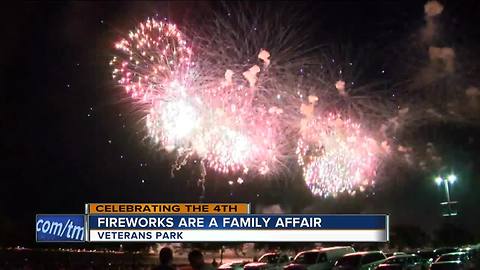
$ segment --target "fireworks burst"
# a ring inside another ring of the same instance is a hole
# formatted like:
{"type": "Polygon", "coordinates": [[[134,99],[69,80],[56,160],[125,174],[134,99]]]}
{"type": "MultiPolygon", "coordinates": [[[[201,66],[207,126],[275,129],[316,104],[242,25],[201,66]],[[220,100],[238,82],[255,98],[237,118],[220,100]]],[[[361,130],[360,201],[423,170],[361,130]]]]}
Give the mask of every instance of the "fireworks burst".
{"type": "Polygon", "coordinates": [[[182,34],[174,24],[158,22],[153,19],[147,19],[145,23],[140,23],[136,29],[128,34],[128,37],[121,40],[115,44],[115,47],[120,53],[118,57],[114,57],[110,63],[113,67],[113,76],[132,98],[138,101],[151,104],[163,98],[169,98],[168,94],[172,92],[172,83],[178,81],[181,85],[185,86],[190,75],[190,68],[194,65],[191,60],[192,50],[188,45],[182,34]]]}
{"type": "MultiPolygon", "coordinates": [[[[194,54],[175,25],[149,19],[114,46],[120,51],[119,57],[114,57],[110,64],[114,67],[112,75],[146,113],[146,124],[149,137],[164,149],[175,154],[177,161],[172,168],[179,169],[190,159],[199,159],[204,172],[207,167],[224,174],[253,172],[264,175],[272,171],[277,165],[280,154],[281,117],[283,110],[275,105],[263,94],[267,91],[270,96],[274,91],[267,72],[270,65],[270,53],[262,48],[257,55],[258,65],[251,65],[235,72],[229,69],[224,70],[224,77],[212,78],[212,72],[193,63],[194,54]]],[[[282,99],[279,93],[274,102],[282,99]]],[[[212,64],[211,69],[219,68],[212,64]]]]}
{"type": "Polygon", "coordinates": [[[368,187],[374,185],[374,180],[382,152],[383,152],[379,143],[367,135],[360,125],[349,119],[343,119],[338,115],[331,114],[326,117],[317,117],[310,120],[305,125],[297,146],[298,163],[303,169],[303,173],[304,179],[311,192],[315,195],[326,197],[331,196],[336,196],[341,193],[355,194],[357,190],[363,191],[368,187]]]}

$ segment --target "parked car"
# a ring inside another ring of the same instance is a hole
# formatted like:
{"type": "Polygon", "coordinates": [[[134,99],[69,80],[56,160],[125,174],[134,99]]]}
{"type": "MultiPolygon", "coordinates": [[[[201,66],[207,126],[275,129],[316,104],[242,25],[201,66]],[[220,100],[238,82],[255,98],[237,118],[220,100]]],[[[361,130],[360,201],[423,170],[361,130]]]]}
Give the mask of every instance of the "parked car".
{"type": "Polygon", "coordinates": [[[337,260],[346,254],[356,252],[353,248],[349,246],[343,247],[336,247],[324,248],[320,249],[301,252],[297,254],[293,262],[285,266],[283,270],[330,270],[333,266],[337,260]]]}
{"type": "Polygon", "coordinates": [[[459,261],[466,262],[470,260],[470,259],[467,253],[463,252],[455,252],[453,253],[449,253],[441,255],[440,257],[435,260],[435,262],[448,261],[459,261]]]}
{"type": "Polygon", "coordinates": [[[360,252],[348,254],[337,260],[333,269],[338,270],[370,270],[374,269],[379,265],[384,262],[386,258],[384,254],[380,251],[370,251],[368,252],[360,252]]]}
{"type": "Polygon", "coordinates": [[[458,267],[453,269],[474,269],[474,266],[472,261],[468,254],[464,252],[452,252],[454,253],[449,253],[442,255],[436,259],[434,263],[431,265],[430,269],[451,269],[447,267],[458,267]]]}
{"type": "Polygon", "coordinates": [[[249,263],[244,266],[244,270],[281,270],[284,266],[290,262],[290,261],[289,257],[285,254],[277,253],[266,253],[256,262],[249,263]]]}
{"type": "Polygon", "coordinates": [[[455,247],[441,247],[443,248],[438,248],[433,251],[435,256],[434,259],[435,260],[439,257],[444,254],[451,253],[459,251],[459,249],[455,247]]]}
{"type": "Polygon", "coordinates": [[[219,266],[218,269],[221,270],[243,270],[244,266],[245,265],[249,262],[246,261],[234,261],[232,262],[226,263],[219,266]]]}
{"type": "Polygon", "coordinates": [[[397,256],[392,256],[388,258],[382,263],[378,266],[377,265],[376,270],[424,270],[424,265],[421,258],[419,256],[415,255],[395,255],[397,256]]]}

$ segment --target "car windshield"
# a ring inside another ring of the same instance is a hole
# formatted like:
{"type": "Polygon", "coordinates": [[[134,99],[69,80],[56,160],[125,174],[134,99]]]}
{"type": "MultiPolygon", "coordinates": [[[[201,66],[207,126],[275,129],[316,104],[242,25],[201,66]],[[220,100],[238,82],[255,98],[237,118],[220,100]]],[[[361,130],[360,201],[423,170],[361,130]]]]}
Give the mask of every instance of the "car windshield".
{"type": "Polygon", "coordinates": [[[447,255],[443,255],[436,261],[440,262],[445,261],[463,261],[465,258],[464,254],[445,254],[447,255]]]}
{"type": "Polygon", "coordinates": [[[338,266],[356,266],[360,263],[361,257],[361,255],[352,255],[348,256],[345,256],[341,258],[337,261],[335,265],[338,266]]]}
{"type": "Polygon", "coordinates": [[[294,262],[298,264],[315,264],[317,261],[317,257],[319,256],[319,252],[305,252],[296,257],[294,262]]]}
{"type": "Polygon", "coordinates": [[[278,259],[279,256],[276,254],[268,254],[270,255],[265,255],[260,258],[259,261],[259,262],[263,263],[272,264],[277,263],[278,259]]]}

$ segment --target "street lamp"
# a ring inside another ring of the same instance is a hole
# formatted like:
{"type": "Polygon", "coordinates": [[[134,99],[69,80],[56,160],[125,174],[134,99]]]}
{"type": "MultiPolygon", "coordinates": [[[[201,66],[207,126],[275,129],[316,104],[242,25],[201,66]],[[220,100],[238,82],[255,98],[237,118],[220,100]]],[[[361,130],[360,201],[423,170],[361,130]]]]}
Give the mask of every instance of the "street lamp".
{"type": "Polygon", "coordinates": [[[446,177],[437,176],[434,180],[437,185],[440,186],[444,184],[447,201],[446,202],[442,202],[441,205],[447,205],[448,210],[448,214],[443,214],[443,216],[453,216],[457,215],[456,211],[452,211],[452,206],[450,205],[458,203],[455,201],[451,201],[450,198],[450,188],[449,186],[454,184],[457,180],[457,176],[453,174],[451,174],[446,177]]]}
{"type": "Polygon", "coordinates": [[[448,183],[449,181],[452,185],[457,179],[456,175],[452,174],[451,174],[447,177],[448,183]]]}

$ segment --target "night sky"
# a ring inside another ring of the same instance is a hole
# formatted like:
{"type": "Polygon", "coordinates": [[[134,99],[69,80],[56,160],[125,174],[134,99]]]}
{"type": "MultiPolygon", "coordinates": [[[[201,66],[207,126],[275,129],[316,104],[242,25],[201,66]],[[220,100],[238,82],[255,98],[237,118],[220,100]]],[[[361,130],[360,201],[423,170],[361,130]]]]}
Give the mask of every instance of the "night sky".
{"type": "MultiPolygon", "coordinates": [[[[2,8],[0,104],[0,153],[2,157],[0,173],[0,244],[30,244],[34,241],[33,216],[38,213],[81,213],[86,202],[197,202],[200,190],[191,171],[187,169],[178,172],[175,178],[170,177],[170,160],[144,140],[145,134],[139,115],[112,79],[108,63],[114,52],[113,45],[118,36],[149,16],[166,16],[180,25],[191,16],[197,16],[219,7],[215,2],[174,2],[96,3],[80,2],[39,4],[29,3],[2,8]]],[[[206,202],[245,201],[263,205],[279,204],[287,212],[338,213],[389,213],[393,224],[417,224],[429,232],[442,221],[438,204],[445,196],[432,180],[435,172],[404,171],[397,169],[368,196],[346,197],[324,200],[310,197],[300,178],[280,176],[270,180],[247,181],[242,185],[228,185],[227,181],[214,175],[207,177],[206,202]]],[[[353,48],[360,48],[367,52],[367,59],[373,59],[366,76],[375,77],[374,73],[384,69],[391,75],[397,72],[398,59],[409,60],[407,55],[401,56],[400,49],[409,44],[412,36],[424,23],[423,1],[336,2],[306,2],[313,22],[312,40],[319,45],[332,44],[347,44],[353,48]]],[[[479,132],[477,125],[445,124],[425,127],[414,132],[420,141],[434,141],[440,146],[447,167],[459,174],[459,182],[452,191],[453,198],[460,201],[459,223],[471,230],[479,226],[480,183],[479,132]]],[[[475,1],[448,1],[442,16],[442,34],[448,37],[445,42],[468,49],[471,54],[478,56],[480,37],[480,4],[475,1]]],[[[477,65],[479,58],[471,58],[477,65]]],[[[270,11],[275,13],[275,4],[270,11]]],[[[475,64],[464,64],[467,68],[475,64]]]]}

